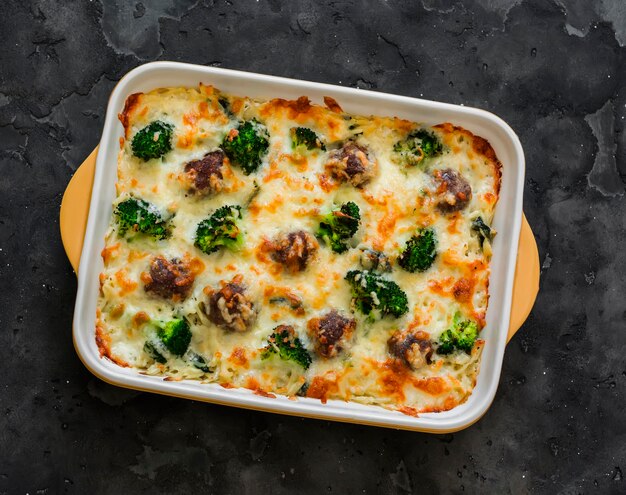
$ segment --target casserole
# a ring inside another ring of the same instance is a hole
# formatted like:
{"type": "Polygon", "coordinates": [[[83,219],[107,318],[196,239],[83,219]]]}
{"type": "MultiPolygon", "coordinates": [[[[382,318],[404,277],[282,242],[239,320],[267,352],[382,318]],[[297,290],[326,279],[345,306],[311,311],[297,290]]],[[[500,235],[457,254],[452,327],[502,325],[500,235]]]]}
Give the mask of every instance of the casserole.
{"type": "MultiPolygon", "coordinates": [[[[509,324],[512,293],[519,234],[522,221],[521,211],[524,170],[523,152],[517,138],[508,126],[495,116],[475,109],[396,96],[238,72],[172,63],[152,63],[134,70],[122,79],[112,94],[107,113],[95,174],[93,192],[79,270],[79,283],[74,323],[74,339],[78,354],[88,367],[103,379],[124,386],[256,409],[426,431],[453,431],[471,424],[486,411],[496,391],[509,324]],[[412,417],[370,406],[331,400],[325,405],[311,399],[301,399],[295,403],[283,397],[271,398],[257,396],[246,390],[224,389],[216,385],[181,382],[166,382],[156,377],[141,376],[134,371],[119,368],[110,362],[100,359],[94,339],[95,306],[98,294],[98,274],[102,268],[100,253],[111,214],[111,203],[115,195],[117,141],[122,132],[117,116],[129,94],[166,86],[195,86],[198,82],[228,89],[228,93],[243,94],[256,98],[284,97],[295,99],[303,95],[319,102],[327,95],[340,102],[345,111],[352,113],[396,116],[430,124],[451,121],[485,138],[490,142],[503,165],[501,196],[493,224],[498,233],[495,243],[490,282],[491,298],[482,337],[486,341],[481,371],[474,392],[464,404],[444,413],[428,413],[412,417]]],[[[62,228],[68,229],[67,222],[62,222],[62,228]]]]}

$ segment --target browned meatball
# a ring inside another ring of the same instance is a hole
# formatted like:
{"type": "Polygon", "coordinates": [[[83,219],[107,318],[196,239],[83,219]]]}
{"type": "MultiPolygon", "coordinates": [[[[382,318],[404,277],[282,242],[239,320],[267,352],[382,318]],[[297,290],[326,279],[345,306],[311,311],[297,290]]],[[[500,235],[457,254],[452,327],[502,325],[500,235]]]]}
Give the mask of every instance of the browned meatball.
{"type": "Polygon", "coordinates": [[[314,343],[316,351],[322,356],[328,358],[333,357],[343,350],[344,343],[349,341],[356,327],[356,320],[345,317],[333,310],[321,318],[314,318],[309,321],[307,326],[309,335],[314,343]]]}
{"type": "Polygon", "coordinates": [[[296,231],[285,234],[279,236],[270,242],[269,248],[271,252],[271,256],[274,261],[283,265],[287,271],[293,274],[304,270],[310,260],[315,254],[319,246],[318,242],[310,233],[303,231],[296,231]]]}
{"type": "Polygon", "coordinates": [[[150,292],[165,298],[184,299],[188,296],[194,281],[195,276],[188,262],[175,258],[169,261],[160,255],[151,260],[149,273],[143,274],[142,278],[145,283],[145,291],[150,292]]]}
{"type": "Polygon", "coordinates": [[[220,150],[207,153],[202,159],[192,161],[187,163],[184,169],[188,180],[192,185],[192,189],[199,192],[209,192],[216,193],[222,190],[223,184],[222,165],[223,167],[224,153],[220,150]]]}
{"type": "Polygon", "coordinates": [[[209,291],[209,307],[208,316],[211,322],[220,327],[231,331],[242,332],[246,331],[252,324],[256,317],[256,309],[254,303],[250,300],[246,294],[246,287],[242,282],[243,280],[241,276],[237,276],[230,282],[226,283],[222,282],[222,288],[218,291],[209,291]]]}
{"type": "Polygon", "coordinates": [[[423,332],[397,331],[390,338],[387,343],[390,354],[403,362],[412,369],[416,370],[431,362],[433,352],[433,348],[431,342],[423,332]]]}
{"type": "Polygon", "coordinates": [[[458,172],[451,169],[443,169],[434,172],[434,177],[438,186],[436,191],[438,196],[437,208],[444,213],[452,213],[464,209],[468,204],[472,196],[472,190],[470,185],[466,179],[458,172]]]}
{"type": "Polygon", "coordinates": [[[341,148],[333,151],[330,155],[329,160],[325,166],[333,178],[343,181],[347,181],[356,187],[361,187],[371,180],[376,173],[377,165],[376,161],[371,159],[366,148],[353,142],[348,142],[341,148]]]}

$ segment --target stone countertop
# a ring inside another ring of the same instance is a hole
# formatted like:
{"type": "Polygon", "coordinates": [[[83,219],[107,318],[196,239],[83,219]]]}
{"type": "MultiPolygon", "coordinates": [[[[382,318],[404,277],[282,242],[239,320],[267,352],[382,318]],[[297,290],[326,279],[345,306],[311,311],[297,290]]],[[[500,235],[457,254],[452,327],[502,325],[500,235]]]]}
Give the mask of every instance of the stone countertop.
{"type": "Polygon", "coordinates": [[[581,1],[557,0],[281,1],[154,0],[141,2],[65,0],[5,0],[0,7],[0,287],[0,493],[359,493],[626,493],[626,360],[623,349],[626,345],[626,211],[624,179],[626,175],[626,4],[623,0],[581,1]],[[503,117],[520,136],[527,158],[524,210],[537,236],[542,266],[541,291],[532,315],[507,348],[498,394],[489,412],[477,424],[460,433],[438,436],[266,414],[123,390],[101,383],[82,366],[72,347],[71,327],[76,281],[60,243],[58,215],[62,193],[75,169],[99,141],[107,99],[116,81],[132,68],[148,60],[176,60],[343,85],[481,107],[503,117]]]}

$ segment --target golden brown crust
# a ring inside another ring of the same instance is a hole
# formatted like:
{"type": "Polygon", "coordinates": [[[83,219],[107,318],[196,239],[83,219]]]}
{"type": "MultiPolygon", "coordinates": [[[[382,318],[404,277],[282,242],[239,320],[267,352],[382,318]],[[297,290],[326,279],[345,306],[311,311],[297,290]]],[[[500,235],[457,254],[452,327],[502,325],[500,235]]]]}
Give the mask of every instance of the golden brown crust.
{"type": "Polygon", "coordinates": [[[110,336],[105,333],[104,329],[98,321],[96,328],[96,337],[95,335],[96,344],[98,348],[100,357],[105,357],[116,364],[122,367],[131,367],[128,363],[112,354],[110,347],[111,341],[110,336]]]}
{"type": "Polygon", "coordinates": [[[385,396],[394,398],[397,404],[402,404],[406,402],[405,391],[405,387],[410,386],[427,394],[433,396],[440,396],[449,391],[449,385],[443,377],[439,376],[433,376],[422,378],[418,378],[412,373],[410,369],[397,359],[389,359],[384,362],[372,361],[372,369],[376,370],[378,378],[377,380],[385,396]]]}
{"type": "Polygon", "coordinates": [[[306,397],[318,399],[324,404],[325,404],[330,396],[338,392],[338,386],[335,380],[331,380],[321,376],[315,376],[313,379],[306,393],[306,397]]]}
{"type": "Polygon", "coordinates": [[[454,297],[458,302],[463,303],[467,303],[471,301],[472,296],[475,283],[474,279],[465,278],[461,277],[454,285],[452,291],[454,297]]]}
{"type": "Polygon", "coordinates": [[[246,381],[244,387],[252,391],[256,395],[268,398],[276,398],[276,395],[266,391],[261,387],[257,380],[253,377],[249,377],[246,381]]]}
{"type": "Polygon", "coordinates": [[[418,412],[415,408],[407,406],[403,406],[399,408],[398,407],[397,411],[402,413],[403,414],[414,417],[418,417],[418,412]]]}
{"type": "Polygon", "coordinates": [[[328,96],[324,96],[323,100],[327,108],[333,112],[338,113],[343,113],[343,109],[342,108],[334,98],[328,96]]]}
{"type": "Polygon", "coordinates": [[[125,136],[128,140],[130,133],[130,125],[131,113],[136,109],[140,102],[143,93],[133,93],[127,97],[125,103],[124,108],[121,113],[118,114],[118,118],[122,124],[124,128],[125,132],[125,136]]]}
{"type": "Polygon", "coordinates": [[[309,98],[305,96],[301,96],[296,100],[288,100],[280,98],[270,100],[267,105],[276,109],[280,109],[282,108],[288,110],[290,118],[294,118],[298,115],[303,113],[307,113],[311,108],[311,106],[309,98]]]}

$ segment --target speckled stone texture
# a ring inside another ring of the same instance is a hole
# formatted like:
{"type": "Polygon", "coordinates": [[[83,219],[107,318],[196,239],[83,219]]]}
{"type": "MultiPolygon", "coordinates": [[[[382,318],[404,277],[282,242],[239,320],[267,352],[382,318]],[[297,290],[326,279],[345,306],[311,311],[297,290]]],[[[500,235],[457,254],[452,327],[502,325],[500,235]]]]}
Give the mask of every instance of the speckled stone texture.
{"type": "Polygon", "coordinates": [[[241,1],[145,0],[141,3],[110,0],[3,0],[0,11],[0,493],[373,493],[626,493],[626,358],[626,248],[625,178],[626,174],[626,4],[624,0],[342,1],[241,1]],[[537,236],[542,264],[541,292],[531,317],[507,348],[498,396],[486,416],[471,428],[453,435],[435,436],[251,412],[119,389],[100,382],[82,366],[71,345],[71,324],[76,282],[61,245],[57,220],[62,193],[73,172],[98,142],[108,97],[116,81],[132,68],[148,60],[176,60],[299,78],[481,107],[502,116],[520,136],[528,160],[524,210],[537,236]]]}

